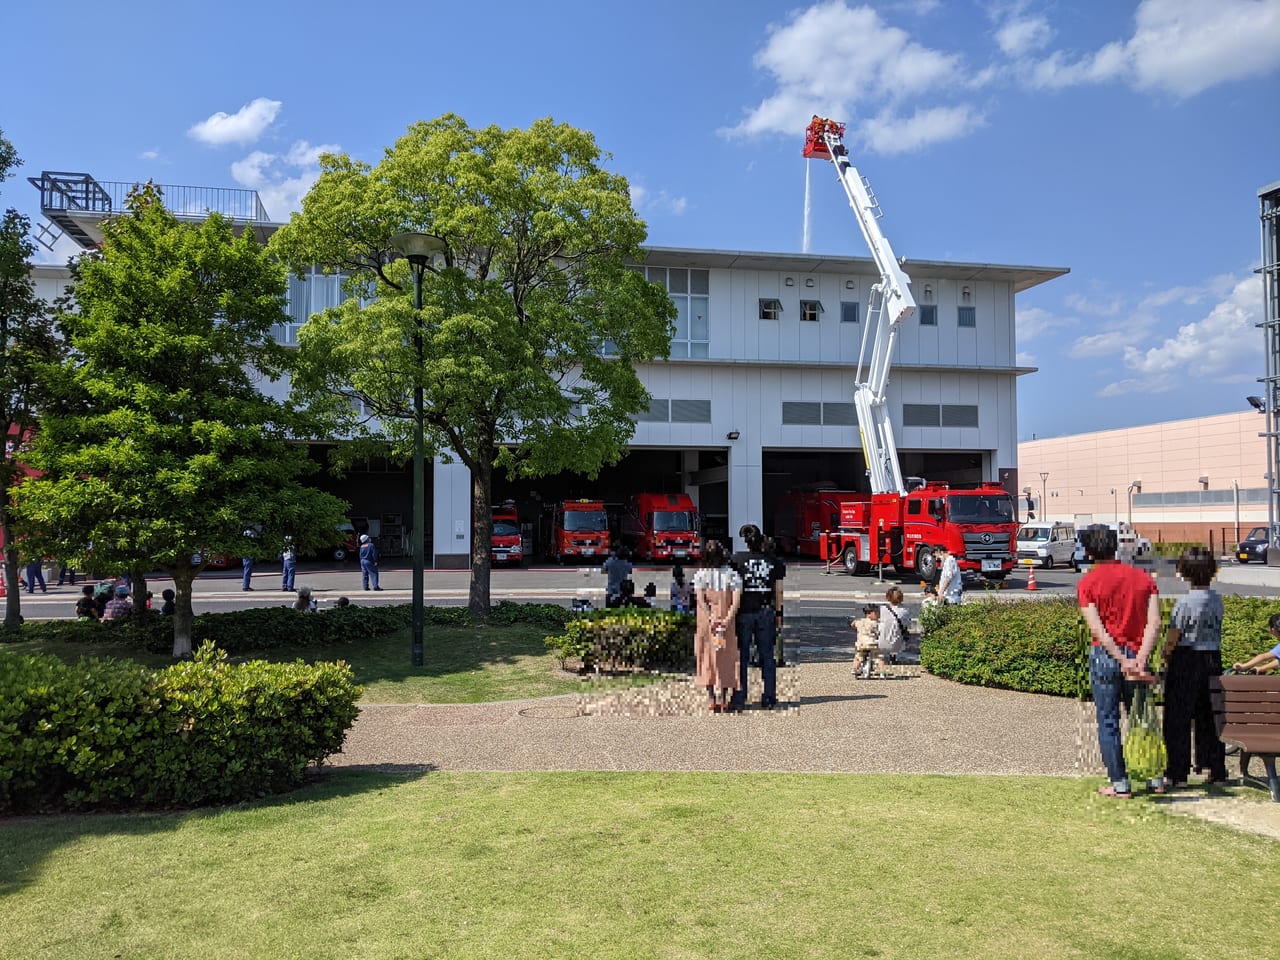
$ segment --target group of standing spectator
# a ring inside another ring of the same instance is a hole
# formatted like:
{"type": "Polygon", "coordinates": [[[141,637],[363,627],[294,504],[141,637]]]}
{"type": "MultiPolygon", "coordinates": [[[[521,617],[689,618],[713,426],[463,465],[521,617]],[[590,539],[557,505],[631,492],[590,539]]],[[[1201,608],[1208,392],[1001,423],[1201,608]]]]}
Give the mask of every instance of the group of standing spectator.
{"type": "MultiPolygon", "coordinates": [[[[1153,576],[1117,559],[1117,534],[1101,524],[1086,527],[1079,536],[1093,566],[1078,584],[1079,605],[1091,635],[1089,676],[1096,714],[1099,746],[1109,781],[1098,792],[1112,798],[1132,797],[1132,786],[1123,751],[1121,705],[1128,712],[1139,687],[1160,679],[1148,668],[1162,629],[1158,591],[1153,576]]],[[[1175,604],[1161,650],[1164,675],[1164,712],[1161,729],[1168,760],[1162,775],[1148,780],[1148,789],[1155,793],[1186,786],[1192,769],[1193,734],[1196,768],[1204,773],[1207,785],[1226,780],[1225,746],[1217,736],[1210,693],[1210,679],[1223,673],[1221,658],[1223,601],[1210,586],[1217,572],[1217,561],[1207,549],[1192,546],[1177,561],[1177,572],[1190,588],[1175,604]]]]}
{"type": "Polygon", "coordinates": [[[729,557],[722,544],[713,539],[704,545],[701,567],[693,574],[692,585],[696,613],[695,648],[696,682],[707,690],[710,710],[714,713],[741,711],[746,706],[749,667],[754,643],[762,680],[761,709],[777,707],[777,672],[783,615],[785,564],[775,556],[769,543],[755,524],[746,524],[738,531],[747,548],[729,557]]]}

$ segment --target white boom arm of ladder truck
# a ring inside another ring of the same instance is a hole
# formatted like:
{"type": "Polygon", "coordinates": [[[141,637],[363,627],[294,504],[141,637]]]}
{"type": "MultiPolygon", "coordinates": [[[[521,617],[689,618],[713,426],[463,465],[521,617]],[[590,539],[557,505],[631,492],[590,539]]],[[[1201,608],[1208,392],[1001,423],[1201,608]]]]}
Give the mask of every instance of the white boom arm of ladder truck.
{"type": "Polygon", "coordinates": [[[910,279],[902,269],[879,225],[880,208],[866,180],[850,162],[842,137],[843,126],[824,120],[820,135],[857,219],[862,233],[880,273],[880,280],[873,285],[858,363],[854,401],[858,414],[862,444],[873,493],[906,492],[886,400],[889,371],[899,325],[915,314],[916,304],[909,288],[910,279]],[[864,379],[863,372],[867,336],[874,324],[876,332],[864,379]]]}

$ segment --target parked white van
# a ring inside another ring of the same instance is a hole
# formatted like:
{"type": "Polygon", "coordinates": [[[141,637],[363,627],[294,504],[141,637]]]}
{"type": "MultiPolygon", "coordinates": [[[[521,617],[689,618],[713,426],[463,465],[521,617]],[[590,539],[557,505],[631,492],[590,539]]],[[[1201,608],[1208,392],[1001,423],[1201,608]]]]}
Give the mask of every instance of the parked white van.
{"type": "Polygon", "coordinates": [[[1032,522],[1024,525],[1017,534],[1017,559],[1019,564],[1050,569],[1059,564],[1070,564],[1075,548],[1075,529],[1071,523],[1032,522]]]}

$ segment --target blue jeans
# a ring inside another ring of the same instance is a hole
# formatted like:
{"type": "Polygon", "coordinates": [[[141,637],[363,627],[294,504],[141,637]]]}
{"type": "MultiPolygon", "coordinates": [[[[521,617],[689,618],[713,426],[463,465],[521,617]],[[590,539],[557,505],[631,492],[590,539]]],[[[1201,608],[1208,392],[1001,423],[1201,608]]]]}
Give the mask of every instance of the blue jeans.
{"type": "Polygon", "coordinates": [[[1120,722],[1120,709],[1122,702],[1127,713],[1137,684],[1123,677],[1120,664],[1097,645],[1093,645],[1089,657],[1089,674],[1097,721],[1099,746],[1111,785],[1118,792],[1130,792],[1131,787],[1123,754],[1122,736],[1120,722]]]}
{"type": "Polygon", "coordinates": [[[254,559],[251,557],[243,557],[242,562],[243,576],[242,589],[247,591],[251,589],[251,577],[254,566],[254,559]]]}
{"type": "Polygon", "coordinates": [[[748,669],[753,637],[757,647],[763,685],[761,706],[767,708],[775,706],[777,702],[776,683],[775,640],[776,629],[775,610],[769,606],[756,611],[738,614],[735,621],[740,661],[740,689],[734,692],[730,701],[730,707],[739,708],[745,705],[747,689],[748,669]]]}
{"type": "Polygon", "coordinates": [[[288,592],[295,590],[296,561],[290,560],[284,560],[282,563],[282,591],[288,592]]]}
{"type": "Polygon", "coordinates": [[[376,562],[363,560],[361,561],[362,581],[363,589],[367,590],[370,589],[370,580],[374,590],[380,590],[378,575],[378,568],[376,562]]]}

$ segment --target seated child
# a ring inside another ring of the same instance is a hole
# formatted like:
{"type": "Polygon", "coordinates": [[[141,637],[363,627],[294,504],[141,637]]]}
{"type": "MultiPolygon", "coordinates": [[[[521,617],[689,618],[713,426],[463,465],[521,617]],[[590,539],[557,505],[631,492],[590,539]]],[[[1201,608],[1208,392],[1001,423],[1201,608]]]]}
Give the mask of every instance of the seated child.
{"type": "Polygon", "coordinates": [[[167,588],[162,591],[162,598],[163,602],[160,612],[162,616],[174,616],[176,609],[176,592],[172,589],[167,588]]]}
{"type": "Polygon", "coordinates": [[[855,653],[852,670],[855,677],[861,676],[861,672],[868,659],[874,657],[876,671],[880,677],[884,678],[885,661],[879,645],[880,623],[880,605],[870,604],[863,607],[863,618],[852,620],[850,625],[856,630],[855,653]]]}
{"type": "Polygon", "coordinates": [[[1272,640],[1277,641],[1275,646],[1243,663],[1237,663],[1232,666],[1235,673],[1260,672],[1274,669],[1280,665],[1280,614],[1275,614],[1268,620],[1269,632],[1272,640]]]}

